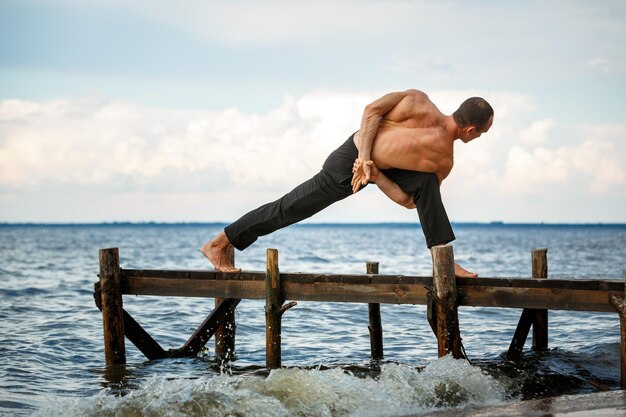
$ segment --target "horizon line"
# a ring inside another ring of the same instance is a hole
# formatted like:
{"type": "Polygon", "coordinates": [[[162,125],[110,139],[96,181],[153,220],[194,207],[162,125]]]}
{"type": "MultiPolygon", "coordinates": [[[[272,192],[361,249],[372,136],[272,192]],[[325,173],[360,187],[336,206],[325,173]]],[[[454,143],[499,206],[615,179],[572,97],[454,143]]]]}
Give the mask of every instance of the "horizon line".
{"type": "MultiPolygon", "coordinates": [[[[78,222],[77,222],[0,222],[0,227],[66,227],[71,226],[78,227],[111,226],[217,226],[230,224],[230,222],[218,221],[125,221],[78,222]]],[[[543,221],[527,222],[483,221],[452,221],[451,224],[461,226],[533,226],[626,226],[626,222],[547,222],[543,221]]],[[[299,227],[332,226],[420,226],[420,222],[307,222],[291,225],[299,227]]]]}

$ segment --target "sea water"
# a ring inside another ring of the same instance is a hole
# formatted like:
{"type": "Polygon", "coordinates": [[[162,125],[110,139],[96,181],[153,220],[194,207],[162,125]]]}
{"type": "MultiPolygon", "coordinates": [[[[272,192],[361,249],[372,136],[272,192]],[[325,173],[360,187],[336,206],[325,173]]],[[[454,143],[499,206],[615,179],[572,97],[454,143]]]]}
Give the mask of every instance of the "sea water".
{"type": "MultiPolygon", "coordinates": [[[[459,316],[461,331],[469,362],[437,357],[436,341],[427,322],[425,306],[381,305],[385,360],[371,361],[366,304],[301,302],[282,317],[282,370],[265,370],[264,301],[242,300],[237,309],[236,359],[226,364],[215,360],[211,341],[199,357],[149,361],[127,341],[127,366],[105,368],[101,316],[93,301],[93,283],[97,281],[99,248],[119,247],[122,267],[152,269],[211,269],[198,248],[224,226],[215,224],[142,225],[112,224],[106,225],[0,225],[0,414],[56,416],[395,416],[474,404],[491,404],[619,388],[619,322],[616,314],[549,311],[550,351],[532,353],[527,342],[523,360],[515,363],[503,359],[522,310],[460,307],[459,316]]],[[[531,273],[530,250],[547,246],[550,278],[605,278],[623,280],[626,261],[626,225],[557,225],[457,224],[454,256],[461,265],[486,277],[528,277],[531,273]]],[[[236,252],[236,264],[247,270],[265,270],[265,248],[278,248],[281,272],[365,273],[365,261],[380,261],[380,274],[430,275],[431,261],[419,226],[406,224],[340,225],[294,225],[261,239],[244,252],[236,252]]],[[[166,349],[180,347],[210,312],[214,300],[172,297],[124,296],[125,309],[166,349]]]]}

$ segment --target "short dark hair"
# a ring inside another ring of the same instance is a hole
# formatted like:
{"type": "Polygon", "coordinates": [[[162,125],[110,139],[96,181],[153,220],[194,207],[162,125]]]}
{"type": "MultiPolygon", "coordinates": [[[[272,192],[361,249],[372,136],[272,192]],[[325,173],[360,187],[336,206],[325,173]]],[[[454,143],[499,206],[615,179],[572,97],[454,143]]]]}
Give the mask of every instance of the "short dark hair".
{"type": "Polygon", "coordinates": [[[464,101],[452,115],[458,127],[462,128],[473,124],[477,130],[482,130],[490,119],[494,114],[493,108],[491,106],[487,101],[480,97],[471,97],[464,101]]]}

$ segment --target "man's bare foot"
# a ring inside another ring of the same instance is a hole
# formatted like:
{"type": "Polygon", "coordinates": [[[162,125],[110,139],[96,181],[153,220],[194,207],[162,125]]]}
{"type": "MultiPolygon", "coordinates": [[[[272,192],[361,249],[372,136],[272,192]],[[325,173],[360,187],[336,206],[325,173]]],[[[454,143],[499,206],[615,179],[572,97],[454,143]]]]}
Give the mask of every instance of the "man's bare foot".
{"type": "Polygon", "coordinates": [[[234,266],[228,254],[228,250],[231,244],[223,231],[213,239],[202,246],[201,251],[204,256],[210,261],[216,270],[223,272],[239,272],[242,270],[234,266]]]}
{"type": "Polygon", "coordinates": [[[456,277],[467,278],[475,278],[479,276],[475,273],[470,272],[466,270],[456,263],[455,264],[455,275],[456,277]]]}

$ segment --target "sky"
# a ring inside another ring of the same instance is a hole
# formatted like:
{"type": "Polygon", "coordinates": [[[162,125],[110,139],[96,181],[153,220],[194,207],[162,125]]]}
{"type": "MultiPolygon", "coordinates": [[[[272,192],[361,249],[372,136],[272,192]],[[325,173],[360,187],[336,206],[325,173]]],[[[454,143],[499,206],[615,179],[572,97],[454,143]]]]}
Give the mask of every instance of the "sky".
{"type": "MultiPolygon", "coordinates": [[[[119,221],[194,222],[230,222],[259,205],[276,199],[319,171],[326,156],[358,128],[365,105],[389,92],[413,88],[425,91],[441,111],[450,115],[466,97],[480,96],[490,101],[496,113],[492,130],[470,144],[455,143],[455,166],[441,188],[449,218],[454,222],[626,223],[626,1],[566,1],[437,1],[379,0],[290,1],[30,0],[0,0],[0,222],[82,223],[119,221]]],[[[308,222],[418,222],[417,214],[388,200],[374,185],[310,218],[308,222]]]]}

